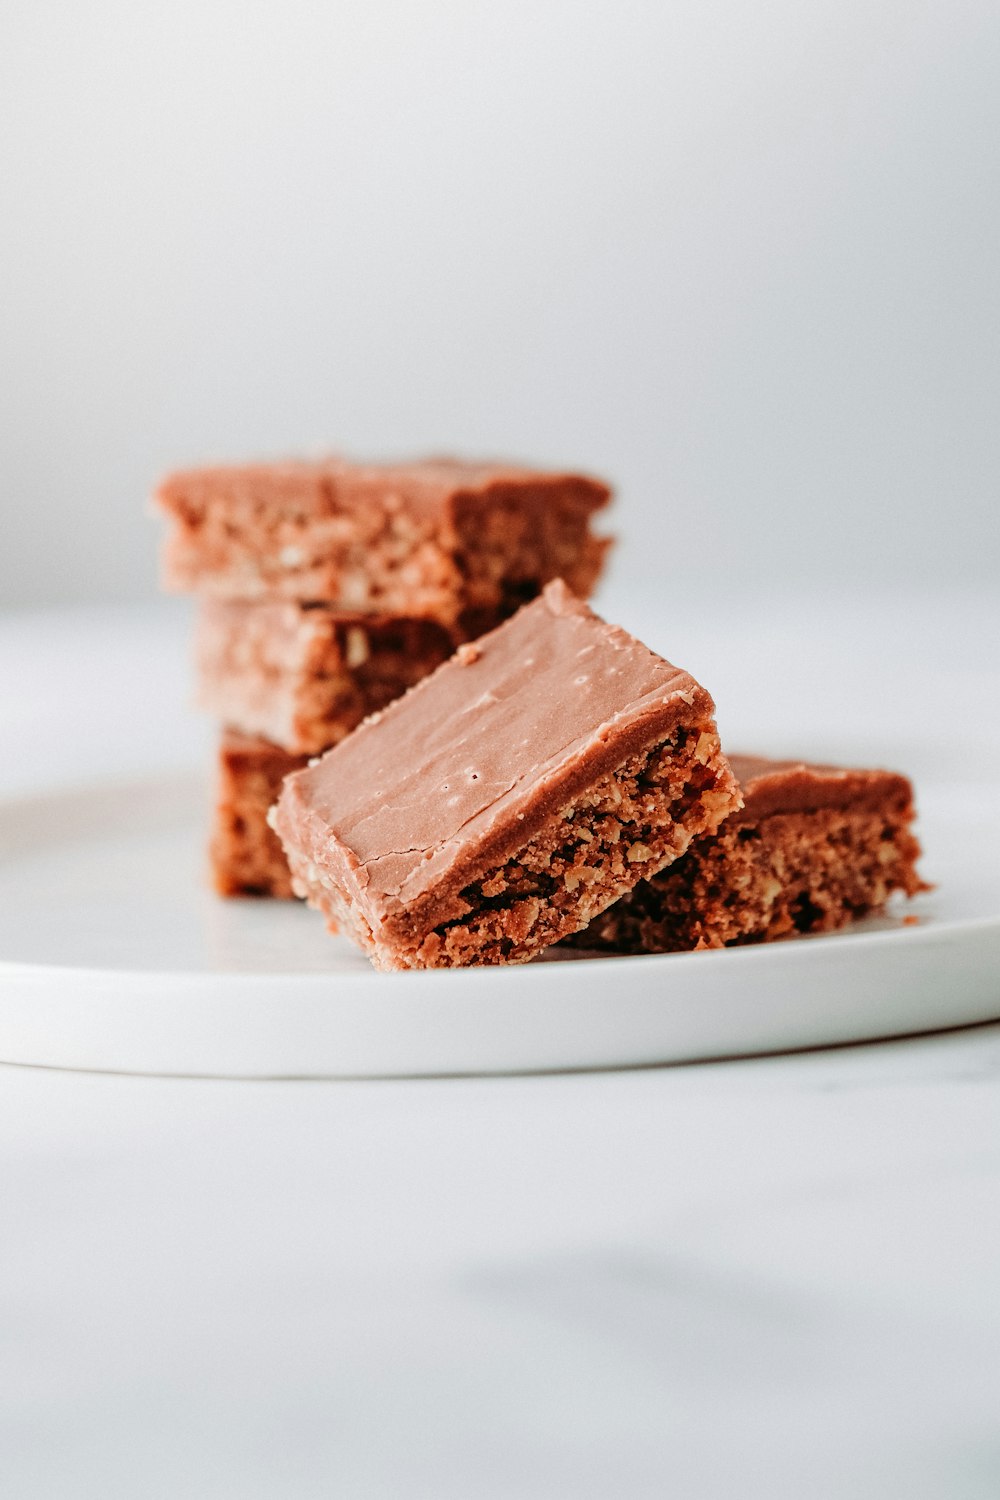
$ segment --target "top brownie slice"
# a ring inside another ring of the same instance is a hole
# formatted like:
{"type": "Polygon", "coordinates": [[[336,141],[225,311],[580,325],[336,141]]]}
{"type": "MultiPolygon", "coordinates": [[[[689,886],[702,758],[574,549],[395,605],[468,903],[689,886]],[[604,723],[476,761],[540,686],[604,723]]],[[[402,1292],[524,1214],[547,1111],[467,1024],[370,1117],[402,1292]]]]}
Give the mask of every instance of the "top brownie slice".
{"type": "Polygon", "coordinates": [[[274,598],[327,603],[340,609],[433,619],[468,631],[509,613],[557,575],[583,596],[594,587],[608,542],[591,534],[590,519],[611,496],[607,485],[579,475],[537,472],[524,468],[441,460],[385,465],[361,465],[332,460],[207,468],[175,473],[164,480],[153,498],[173,522],[163,557],[166,587],[242,599],[274,598]]]}
{"type": "Polygon", "coordinates": [[[716,826],[740,801],[727,763],[720,752],[710,696],[692,677],[596,616],[558,581],[504,625],[468,646],[313,765],[287,780],[273,817],[300,892],[369,951],[378,967],[391,968],[524,961],[540,948],[579,928],[646,875],[680,855],[694,836],[716,826]]]}

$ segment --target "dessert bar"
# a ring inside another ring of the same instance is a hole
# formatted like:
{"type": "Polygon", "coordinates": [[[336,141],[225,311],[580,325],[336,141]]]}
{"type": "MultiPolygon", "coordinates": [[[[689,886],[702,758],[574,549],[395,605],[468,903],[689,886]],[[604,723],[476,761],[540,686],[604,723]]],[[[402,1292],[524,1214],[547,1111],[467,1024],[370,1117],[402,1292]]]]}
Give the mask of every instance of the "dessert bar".
{"type": "Polygon", "coordinates": [[[744,806],[729,816],[716,834],[696,838],[685,855],[668,868],[642,883],[572,940],[574,946],[621,953],[662,952],[767,941],[801,933],[829,931],[863,915],[880,910],[894,890],[911,896],[925,887],[915,868],[920,849],[911,829],[914,812],[911,784],[904,776],[884,770],[855,770],[733,755],[729,761],[742,789],[744,806]]]}
{"type": "Polygon", "coordinates": [[[271,817],[290,859],[294,888],[364,948],[378,968],[392,969],[518,962],[583,926],[640,880],[681,855],[693,837],[713,829],[740,803],[735,781],[719,748],[711,697],[692,677],[595,615],[557,581],[504,625],[471,644],[306,769],[288,778],[271,817]]]}
{"type": "Polygon", "coordinates": [[[247,734],[258,735],[295,753],[317,753],[338,742],[368,715],[384,707],[449,657],[456,646],[450,632],[434,621],[379,617],[287,602],[254,603],[209,599],[200,603],[196,648],[199,704],[224,723],[247,734]]]}
{"type": "Polygon", "coordinates": [[[277,797],[284,776],[306,765],[306,756],[290,754],[267,741],[224,730],[219,751],[217,798],[210,842],[210,866],[213,884],[220,895],[255,895],[292,898],[290,871],[280,843],[267,822],[268,810],[277,797]]]}
{"type": "Polygon", "coordinates": [[[429,619],[476,634],[490,618],[504,618],[554,576],[562,576],[577,593],[587,595],[594,586],[609,541],[591,533],[590,519],[610,498],[607,486],[586,476],[441,460],[394,465],[360,465],[333,460],[208,468],[175,473],[164,480],[154,498],[172,521],[164,558],[165,585],[229,598],[322,601],[339,609],[429,619]]]}

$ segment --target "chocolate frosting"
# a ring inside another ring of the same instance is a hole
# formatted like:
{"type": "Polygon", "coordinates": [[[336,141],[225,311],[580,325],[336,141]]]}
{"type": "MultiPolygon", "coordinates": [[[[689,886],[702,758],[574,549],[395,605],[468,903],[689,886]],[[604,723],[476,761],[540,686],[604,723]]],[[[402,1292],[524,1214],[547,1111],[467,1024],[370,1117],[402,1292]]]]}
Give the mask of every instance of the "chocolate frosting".
{"type": "Polygon", "coordinates": [[[731,754],[727,757],[744,797],[744,807],[731,815],[724,826],[747,824],[769,814],[862,806],[904,808],[912,801],[912,786],[906,777],[894,772],[876,769],[853,769],[819,764],[731,754]]]}
{"type": "Polygon", "coordinates": [[[543,472],[525,467],[437,458],[407,463],[363,465],[332,456],[322,460],[215,466],[176,472],[167,476],[156,490],[155,501],[168,512],[196,516],[221,503],[234,509],[319,516],[369,509],[409,511],[413,515],[430,515],[446,507],[458,495],[484,495],[505,487],[564,488],[575,492],[595,509],[605,504],[611,494],[608,486],[592,478],[567,473],[543,472]]]}
{"type": "Polygon", "coordinates": [[[277,829],[351,890],[373,920],[420,899],[447,876],[449,886],[468,883],[470,869],[499,862],[523,844],[549,813],[627,758],[663,740],[679,722],[705,723],[714,711],[711,698],[690,675],[661,658],[619,628],[606,624],[557,581],[503,626],[458,653],[414,689],[368,721],[314,765],[288,780],[278,810],[277,829]]]}

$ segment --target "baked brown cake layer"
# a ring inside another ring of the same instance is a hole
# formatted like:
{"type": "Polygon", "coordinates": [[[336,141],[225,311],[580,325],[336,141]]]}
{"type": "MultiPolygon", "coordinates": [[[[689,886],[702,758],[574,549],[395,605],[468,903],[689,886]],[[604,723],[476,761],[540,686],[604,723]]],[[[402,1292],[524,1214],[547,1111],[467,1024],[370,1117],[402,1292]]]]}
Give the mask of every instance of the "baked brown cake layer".
{"type": "Polygon", "coordinates": [[[261,739],[224,730],[221,739],[218,764],[217,795],[209,849],[211,874],[214,887],[223,896],[252,895],[291,898],[293,894],[289,868],[282,847],[267,821],[268,810],[278,796],[284,776],[305,766],[306,756],[291,754],[261,739]]]}
{"type": "Polygon", "coordinates": [[[573,946],[622,953],[664,952],[768,941],[800,933],[829,931],[882,908],[893,891],[911,896],[924,887],[915,867],[921,850],[911,830],[914,814],[912,788],[906,777],[885,770],[856,770],[731,755],[730,763],[742,790],[744,807],[730,815],[715,834],[699,837],[676,863],[642,883],[573,938],[573,946]]]}
{"type": "Polygon", "coordinates": [[[591,517],[610,499],[607,485],[583,476],[512,467],[438,460],[392,465],[359,465],[333,459],[315,463],[295,462],[201,469],[176,473],[163,480],[154,498],[173,523],[163,558],[166,587],[245,599],[275,598],[325,602],[340,609],[430,619],[471,631],[508,614],[549,580],[560,575],[582,596],[595,585],[608,542],[590,533],[591,517]]]}
{"type": "Polygon", "coordinates": [[[340,741],[370,713],[380,710],[448,658],[456,647],[452,633],[434,621],[369,616],[286,602],[253,603],[207,599],[200,604],[196,649],[199,704],[227,725],[248,734],[261,736],[294,753],[317,753],[340,741]]]}
{"type": "Polygon", "coordinates": [[[714,829],[740,799],[719,746],[710,696],[693,678],[594,614],[559,581],[497,630],[468,646],[318,761],[287,780],[272,818],[292,866],[296,889],[367,950],[377,966],[388,969],[525,961],[540,949],[584,925],[648,873],[678,857],[697,834],[714,829]]]}

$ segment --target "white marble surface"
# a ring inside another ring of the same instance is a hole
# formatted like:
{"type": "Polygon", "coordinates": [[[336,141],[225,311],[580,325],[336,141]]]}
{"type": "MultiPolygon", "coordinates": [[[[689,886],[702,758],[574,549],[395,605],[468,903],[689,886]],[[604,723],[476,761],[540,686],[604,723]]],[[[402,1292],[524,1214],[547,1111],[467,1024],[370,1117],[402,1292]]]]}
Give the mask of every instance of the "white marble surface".
{"type": "MultiPolygon", "coordinates": [[[[426,1497],[436,1500],[784,1496],[993,1500],[1000,1491],[1000,1026],[933,1038],[746,1062],[632,1072],[486,1080],[318,1084],[159,1080],[0,1068],[0,1485],[15,1500],[426,1497]]],[[[995,775],[998,709],[995,600],[871,605],[844,627],[834,606],[785,604],[754,624],[718,619],[664,647],[702,673],[718,697],[723,727],[766,748],[845,753],[857,745],[923,775],[995,775]],[[763,706],[751,674],[731,663],[737,637],[743,661],[767,667],[778,688],[763,706]]],[[[7,793],[107,776],[112,745],[115,774],[198,763],[209,732],[176,708],[187,688],[180,610],[145,610],[0,617],[0,788],[7,793]]]]}

